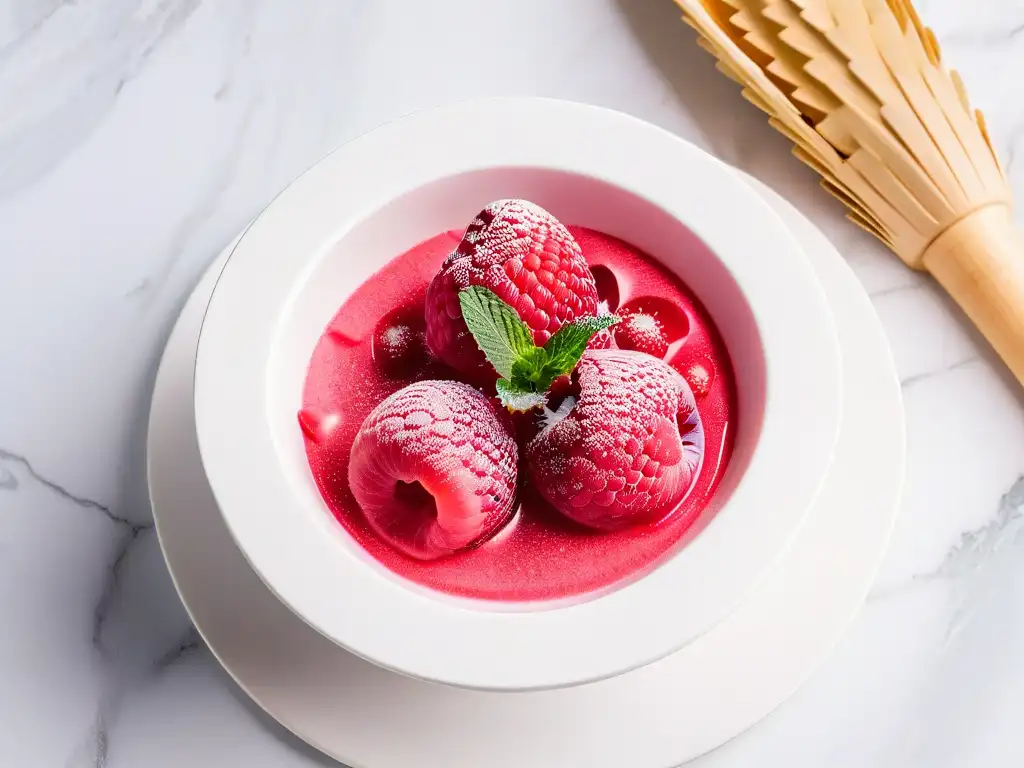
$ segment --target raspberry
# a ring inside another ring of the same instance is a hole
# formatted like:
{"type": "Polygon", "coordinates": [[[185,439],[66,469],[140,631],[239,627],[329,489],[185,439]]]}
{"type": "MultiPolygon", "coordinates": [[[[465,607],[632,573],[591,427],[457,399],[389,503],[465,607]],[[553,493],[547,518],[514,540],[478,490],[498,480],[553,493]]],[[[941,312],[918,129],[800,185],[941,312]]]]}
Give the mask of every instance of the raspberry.
{"type": "Polygon", "coordinates": [[[656,320],[667,344],[671,344],[685,337],[689,333],[690,321],[687,314],[677,302],[658,296],[641,296],[630,300],[620,307],[618,314],[622,317],[627,317],[631,315],[646,315],[656,320]]]}
{"type": "MultiPolygon", "coordinates": [[[[502,200],[489,204],[469,226],[461,243],[448,257],[428,287],[425,313],[427,345],[433,354],[453,368],[476,379],[494,373],[463,321],[458,295],[460,290],[473,285],[485,286],[513,308],[531,330],[535,344],[541,346],[564,323],[580,317],[597,315],[597,287],[579,246],[568,230],[549,213],[538,206],[523,200],[502,200]]],[[[605,334],[594,345],[608,345],[605,334]]]]}
{"type": "Polygon", "coordinates": [[[512,515],[516,492],[518,450],[509,424],[486,396],[464,383],[432,380],[409,385],[384,400],[367,416],[354,441],[348,475],[350,487],[368,522],[379,536],[404,554],[423,560],[440,558],[483,541],[506,523],[512,515]]]}
{"type": "Polygon", "coordinates": [[[625,316],[620,323],[613,327],[612,332],[618,347],[624,350],[631,350],[645,353],[657,358],[664,358],[668,349],[668,345],[661,323],[653,316],[641,313],[636,313],[625,316]]]}
{"type": "Polygon", "coordinates": [[[546,427],[527,445],[526,458],[532,483],[557,510],[582,525],[603,530],[614,530],[645,522],[654,522],[669,511],[684,497],[698,474],[704,450],[704,433],[692,394],[682,377],[666,363],[643,353],[618,350],[589,350],[583,357],[574,375],[578,396],[565,399],[546,427]]]}
{"type": "Polygon", "coordinates": [[[372,354],[375,362],[386,375],[392,378],[411,378],[427,364],[427,353],[424,341],[423,319],[410,315],[407,310],[387,315],[378,322],[373,335],[372,344],[372,354]]]}
{"type": "Polygon", "coordinates": [[[673,363],[673,367],[683,376],[696,398],[701,399],[708,395],[715,376],[715,368],[711,361],[703,357],[681,363],[673,363]]]}

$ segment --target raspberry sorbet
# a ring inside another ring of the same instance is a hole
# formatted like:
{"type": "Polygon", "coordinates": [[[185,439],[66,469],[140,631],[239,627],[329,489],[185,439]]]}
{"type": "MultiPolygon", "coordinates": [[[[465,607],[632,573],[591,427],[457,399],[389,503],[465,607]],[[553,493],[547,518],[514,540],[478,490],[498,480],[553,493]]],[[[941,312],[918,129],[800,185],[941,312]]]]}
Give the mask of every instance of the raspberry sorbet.
{"type": "Polygon", "coordinates": [[[353,539],[384,567],[413,582],[448,594],[499,601],[534,601],[575,597],[601,591],[651,568],[693,534],[730,456],[736,409],[732,368],[723,342],[694,294],[655,260],[622,241],[591,229],[564,226],[546,211],[526,201],[504,200],[489,204],[465,231],[442,232],[395,258],[345,300],[318,343],[309,365],[299,419],[311,472],[328,508],[353,539]]]}

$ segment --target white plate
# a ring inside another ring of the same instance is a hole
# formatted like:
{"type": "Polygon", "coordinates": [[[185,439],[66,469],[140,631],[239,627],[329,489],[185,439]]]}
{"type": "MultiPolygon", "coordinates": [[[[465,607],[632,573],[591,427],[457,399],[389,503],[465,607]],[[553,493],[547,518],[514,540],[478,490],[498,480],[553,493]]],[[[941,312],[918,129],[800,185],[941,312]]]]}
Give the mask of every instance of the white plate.
{"type": "Polygon", "coordinates": [[[860,284],[828,241],[790,205],[761,184],[753,182],[799,237],[829,297],[842,343],[847,411],[831,473],[803,527],[783,559],[727,620],[686,648],[647,667],[601,682],[569,689],[517,694],[478,692],[420,682],[386,671],[343,651],[299,620],[268,591],[232,542],[201,470],[192,415],[192,376],[199,326],[219,266],[215,263],[189,301],[169,341],[156,383],[149,434],[149,478],[158,534],[179,594],[207,644],[239,685],[277,721],[313,746],[356,768],[668,768],[709,751],[756,723],[791,695],[826,656],[861,607],[888,542],[897,511],[904,469],[903,413],[897,378],[882,328],[860,284]]]}
{"type": "Polygon", "coordinates": [[[832,458],[841,415],[840,354],[834,325],[821,288],[795,240],[769,206],[711,156],[662,129],[608,109],[541,99],[493,99],[435,108],[382,126],[335,151],[292,183],[249,227],[230,256],[214,289],[200,333],[195,376],[195,412],[202,463],[229,530],[248,561],[274,593],[305,621],[342,647],[387,668],[427,680],[484,689],[521,690],[573,685],[612,676],[663,657],[704,633],[728,615],[785,550],[820,488],[832,458]],[[723,336],[735,369],[739,410],[733,456],[695,538],[642,576],[592,597],[523,610],[416,589],[366,554],[334,519],[313,481],[296,417],[310,355],[341,301],[395,255],[438,232],[465,225],[485,203],[501,197],[525,197],[545,207],[566,223],[595,227],[639,247],[680,275],[702,300],[723,336]]]}

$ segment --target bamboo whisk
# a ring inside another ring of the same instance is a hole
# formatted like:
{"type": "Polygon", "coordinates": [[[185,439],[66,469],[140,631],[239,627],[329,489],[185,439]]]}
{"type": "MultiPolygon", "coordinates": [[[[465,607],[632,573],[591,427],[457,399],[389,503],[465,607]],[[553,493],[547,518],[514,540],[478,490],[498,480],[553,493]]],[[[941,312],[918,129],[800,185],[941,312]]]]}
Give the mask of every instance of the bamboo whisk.
{"type": "Polygon", "coordinates": [[[717,68],[743,87],[743,96],[769,115],[769,123],[795,142],[794,154],[822,175],[822,186],[849,207],[848,218],[886,243],[909,267],[929,271],[964,310],[1024,385],[1024,242],[1011,217],[1012,195],[980,111],[972,111],[960,76],[943,68],[936,38],[922,24],[910,0],[675,0],[684,12],[684,20],[698,31],[700,45],[718,58],[717,68]]]}

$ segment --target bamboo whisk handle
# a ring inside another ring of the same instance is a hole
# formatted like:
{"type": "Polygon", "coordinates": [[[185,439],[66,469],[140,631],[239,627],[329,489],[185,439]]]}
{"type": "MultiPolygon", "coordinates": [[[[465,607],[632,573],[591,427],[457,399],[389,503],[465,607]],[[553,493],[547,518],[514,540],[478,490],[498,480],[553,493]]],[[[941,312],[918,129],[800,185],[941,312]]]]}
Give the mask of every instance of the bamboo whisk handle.
{"type": "Polygon", "coordinates": [[[1009,206],[1002,204],[993,204],[980,209],[951,226],[938,237],[923,254],[922,264],[960,306],[1001,356],[1017,379],[1024,385],[1024,238],[1014,224],[1009,206]]]}

